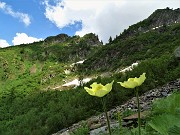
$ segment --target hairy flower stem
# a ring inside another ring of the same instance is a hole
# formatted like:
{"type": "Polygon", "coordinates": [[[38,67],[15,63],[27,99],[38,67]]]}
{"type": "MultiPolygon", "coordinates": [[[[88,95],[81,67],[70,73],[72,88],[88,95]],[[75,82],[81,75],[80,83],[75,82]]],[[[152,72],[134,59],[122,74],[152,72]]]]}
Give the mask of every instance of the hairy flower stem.
{"type": "Polygon", "coordinates": [[[123,135],[122,120],[121,114],[122,113],[118,112],[118,116],[119,128],[119,135],[123,135]]]}
{"type": "Polygon", "coordinates": [[[100,98],[102,99],[103,109],[105,113],[107,121],[108,127],[109,135],[111,135],[111,131],[109,119],[107,112],[105,100],[104,98],[100,98]]]}
{"type": "Polygon", "coordinates": [[[139,135],[141,135],[141,125],[140,112],[140,106],[139,99],[138,90],[139,89],[135,88],[137,101],[138,107],[138,125],[139,135]]]}

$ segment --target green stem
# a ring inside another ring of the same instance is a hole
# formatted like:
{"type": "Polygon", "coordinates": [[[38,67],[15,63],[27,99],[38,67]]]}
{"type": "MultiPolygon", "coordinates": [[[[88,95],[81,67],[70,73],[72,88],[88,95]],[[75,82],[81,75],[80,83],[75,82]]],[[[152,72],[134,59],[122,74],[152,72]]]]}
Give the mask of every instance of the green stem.
{"type": "Polygon", "coordinates": [[[137,101],[138,107],[138,125],[139,135],[141,135],[141,125],[140,112],[140,108],[139,99],[138,90],[139,89],[135,88],[137,101]]]}
{"type": "Polygon", "coordinates": [[[104,99],[102,97],[102,102],[104,111],[106,116],[108,127],[109,135],[111,135],[111,131],[109,119],[107,112],[107,111],[104,99]]]}
{"type": "Polygon", "coordinates": [[[119,126],[119,131],[120,129],[119,133],[120,135],[124,135],[123,134],[122,121],[121,123],[122,120],[120,112],[118,112],[118,116],[119,126]]]}

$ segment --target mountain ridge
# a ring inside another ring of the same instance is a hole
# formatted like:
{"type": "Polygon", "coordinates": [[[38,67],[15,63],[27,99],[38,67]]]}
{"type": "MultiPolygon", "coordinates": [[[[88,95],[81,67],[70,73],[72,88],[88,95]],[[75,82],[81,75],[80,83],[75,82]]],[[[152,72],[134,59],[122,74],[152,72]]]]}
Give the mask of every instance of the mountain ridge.
{"type": "Polygon", "coordinates": [[[158,28],[160,26],[166,26],[171,25],[175,23],[180,23],[180,8],[174,9],[175,10],[167,8],[165,9],[158,9],[152,13],[149,17],[133,25],[129,26],[129,28],[124,30],[119,36],[115,38],[115,42],[117,40],[122,40],[128,38],[129,36],[131,37],[140,33],[148,32],[150,30],[158,28]]]}
{"type": "MultiPolygon", "coordinates": [[[[129,91],[120,87],[116,82],[124,81],[131,77],[137,77],[145,71],[147,78],[141,87],[140,94],[174,80],[178,79],[180,75],[180,66],[178,52],[174,56],[174,51],[179,50],[180,40],[180,23],[173,23],[170,25],[165,25],[156,29],[151,29],[147,32],[140,32],[132,36],[123,33],[109,43],[104,45],[99,41],[98,36],[92,33],[88,34],[83,37],[75,36],[71,37],[65,34],[60,34],[56,36],[47,37],[44,41],[38,42],[0,49],[0,121],[0,134],[19,135],[19,134],[26,135],[34,134],[39,135],[48,135],[70,126],[72,124],[87,118],[102,111],[101,103],[99,99],[88,95],[81,85],[75,88],[70,87],[65,90],[53,89],[57,86],[62,86],[66,81],[76,79],[80,80],[93,75],[95,78],[83,85],[89,87],[94,82],[100,83],[104,85],[114,80],[113,88],[111,93],[107,97],[108,102],[107,107],[109,110],[114,107],[122,104],[134,95],[133,91],[129,91]],[[131,70],[122,73],[118,72],[135,62],[139,64],[131,70]],[[74,63],[78,63],[79,60],[84,62],[81,64],[73,64],[76,66],[70,66],[74,63]],[[111,73],[104,76],[100,76],[102,73],[111,73]],[[66,73],[67,69],[70,73],[66,73]]],[[[132,31],[136,28],[138,28],[141,23],[137,23],[129,28],[127,31],[132,31]]],[[[165,9],[164,11],[171,12],[171,9],[165,9]]]]}

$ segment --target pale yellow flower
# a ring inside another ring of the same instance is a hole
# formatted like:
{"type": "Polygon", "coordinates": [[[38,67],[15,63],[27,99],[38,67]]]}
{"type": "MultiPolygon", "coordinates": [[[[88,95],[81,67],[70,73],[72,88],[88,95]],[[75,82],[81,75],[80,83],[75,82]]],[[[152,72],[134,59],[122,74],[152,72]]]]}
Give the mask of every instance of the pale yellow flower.
{"type": "Polygon", "coordinates": [[[112,82],[105,85],[105,86],[100,83],[101,84],[97,84],[97,82],[95,82],[89,86],[91,86],[91,88],[85,87],[84,88],[89,94],[93,96],[102,97],[109,93],[112,89],[112,85],[114,81],[112,81],[112,82]]]}
{"type": "Polygon", "coordinates": [[[145,74],[147,73],[143,73],[142,76],[141,74],[139,78],[135,77],[136,78],[130,78],[126,81],[122,82],[124,83],[120,82],[116,82],[119,83],[120,83],[121,86],[127,88],[134,88],[141,85],[145,80],[146,79],[145,74]]]}

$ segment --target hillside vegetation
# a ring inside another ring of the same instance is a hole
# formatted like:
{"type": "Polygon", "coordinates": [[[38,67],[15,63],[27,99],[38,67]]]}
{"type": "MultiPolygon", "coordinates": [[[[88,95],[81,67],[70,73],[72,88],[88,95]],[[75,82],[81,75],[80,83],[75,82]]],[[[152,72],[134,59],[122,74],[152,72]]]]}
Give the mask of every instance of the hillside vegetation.
{"type": "MultiPolygon", "coordinates": [[[[126,35],[123,33],[113,41],[105,46],[100,50],[96,52],[93,56],[86,60],[85,63],[79,68],[89,72],[92,71],[100,71],[100,72],[112,70],[113,71],[119,68],[121,69],[132,64],[133,63],[138,61],[139,62],[146,59],[151,58],[158,58],[164,55],[171,55],[178,46],[179,46],[180,42],[180,25],[179,23],[169,26],[165,25],[156,29],[152,29],[147,32],[142,32],[135,36],[131,36],[126,38],[126,40],[123,39],[121,35],[126,35]]],[[[138,23],[137,26],[139,25],[138,23]]]]}
{"type": "MultiPolygon", "coordinates": [[[[67,88],[67,90],[62,91],[61,87],[57,90],[51,89],[56,86],[61,86],[64,82],[74,78],[90,76],[95,76],[104,72],[111,72],[111,75],[104,77],[96,77],[85,85],[89,87],[90,84],[95,81],[99,83],[105,84],[114,80],[113,89],[111,93],[107,95],[108,103],[108,109],[115,107],[115,106],[123,103],[134,95],[133,91],[128,91],[121,87],[115,82],[123,81],[130,77],[138,76],[144,72],[146,72],[147,79],[141,87],[142,91],[139,92],[142,93],[156,87],[164,84],[169,81],[174,80],[180,77],[180,64],[179,59],[175,57],[174,52],[180,45],[180,23],[176,23],[169,25],[165,25],[157,29],[151,29],[147,32],[139,32],[134,35],[128,35],[122,37],[123,33],[118,36],[111,42],[103,46],[96,35],[91,33],[86,35],[83,37],[76,36],[70,37],[66,34],[62,34],[46,38],[44,41],[1,49],[0,50],[0,131],[0,135],[49,135],[71,125],[72,124],[81,120],[102,112],[101,102],[98,98],[89,96],[81,86],[74,88],[67,88]],[[132,70],[125,73],[119,73],[118,71],[138,61],[139,65],[132,70]],[[69,65],[80,60],[86,60],[83,64],[72,67],[69,65]],[[67,69],[72,70],[71,74],[67,74],[63,71],[67,69]]],[[[145,23],[138,23],[126,30],[131,31],[138,25],[147,26],[145,23]]],[[[163,12],[171,9],[164,9],[163,12]]],[[[155,15],[156,11],[152,14],[155,15]]],[[[159,14],[159,9],[157,13],[159,14]]]]}

